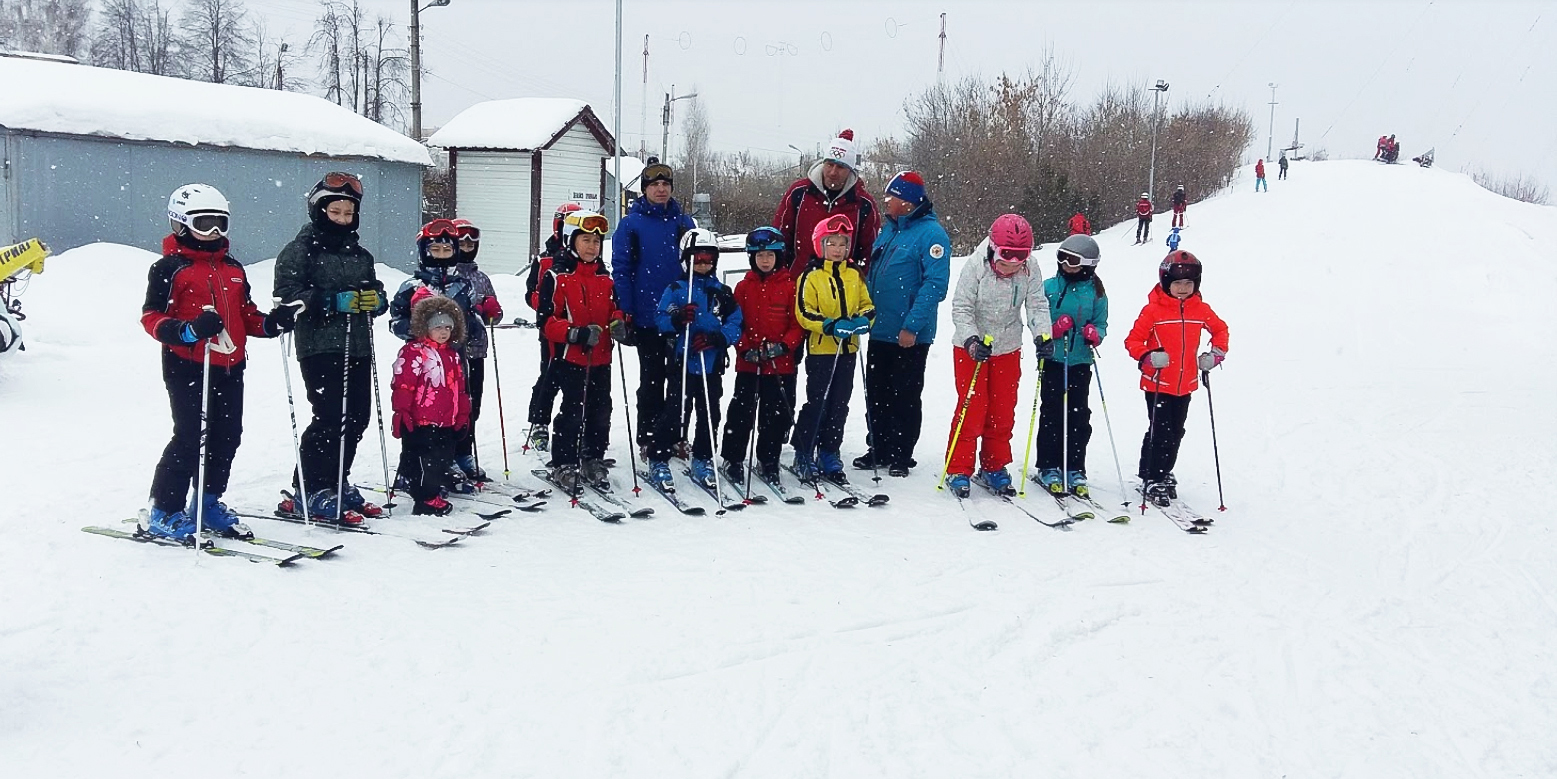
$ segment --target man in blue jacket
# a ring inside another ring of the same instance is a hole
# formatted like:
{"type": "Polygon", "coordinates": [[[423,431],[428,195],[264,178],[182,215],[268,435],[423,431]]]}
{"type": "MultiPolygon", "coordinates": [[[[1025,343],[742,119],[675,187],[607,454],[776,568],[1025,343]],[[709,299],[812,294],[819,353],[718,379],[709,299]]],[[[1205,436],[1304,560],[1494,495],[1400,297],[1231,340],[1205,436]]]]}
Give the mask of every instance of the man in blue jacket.
{"type": "Polygon", "coordinates": [[[895,176],[886,188],[885,212],[887,219],[874,244],[866,284],[876,310],[867,353],[866,390],[872,448],[853,462],[857,468],[887,467],[892,476],[906,477],[914,463],[913,454],[921,432],[923,391],[927,355],[936,333],[939,306],[946,296],[949,280],[950,240],[933,210],[920,174],[909,170],[895,176]]]}
{"type": "MultiPolygon", "coordinates": [[[[673,343],[658,330],[655,319],[660,298],[671,282],[684,275],[678,245],[682,235],[697,226],[672,196],[673,176],[670,167],[651,157],[642,175],[643,196],[632,205],[613,236],[611,261],[612,275],[619,306],[628,317],[630,337],[623,345],[636,346],[638,352],[639,380],[636,409],[638,422],[637,443],[645,454],[654,448],[656,433],[653,423],[660,415],[666,400],[666,383],[668,372],[674,365],[673,343]]],[[[678,442],[664,442],[670,447],[678,442]]]]}

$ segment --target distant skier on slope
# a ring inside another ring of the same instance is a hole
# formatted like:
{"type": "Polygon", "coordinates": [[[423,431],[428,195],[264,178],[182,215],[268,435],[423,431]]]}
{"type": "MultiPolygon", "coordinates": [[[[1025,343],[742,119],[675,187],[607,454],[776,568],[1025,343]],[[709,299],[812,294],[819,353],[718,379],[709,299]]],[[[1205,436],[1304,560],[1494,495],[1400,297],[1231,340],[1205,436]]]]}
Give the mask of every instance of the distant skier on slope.
{"type": "Polygon", "coordinates": [[[1175,228],[1180,228],[1184,226],[1184,218],[1187,207],[1187,194],[1184,185],[1180,183],[1177,187],[1172,197],[1172,216],[1171,226],[1175,228]]]}
{"type": "Polygon", "coordinates": [[[1069,235],[1092,235],[1092,229],[1089,221],[1083,213],[1078,211],[1070,219],[1068,225],[1069,231],[1069,235]]]}
{"type": "Polygon", "coordinates": [[[1148,241],[1153,213],[1153,207],[1149,193],[1143,192],[1136,203],[1135,208],[1138,220],[1135,243],[1139,245],[1148,241]]]}

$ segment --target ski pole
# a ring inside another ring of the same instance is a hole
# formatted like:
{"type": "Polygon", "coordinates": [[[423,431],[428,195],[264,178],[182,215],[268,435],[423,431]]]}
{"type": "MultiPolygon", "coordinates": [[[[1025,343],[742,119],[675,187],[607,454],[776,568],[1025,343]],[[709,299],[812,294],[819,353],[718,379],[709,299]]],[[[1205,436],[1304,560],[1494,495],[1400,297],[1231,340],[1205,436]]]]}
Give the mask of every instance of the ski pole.
{"type": "MultiPolygon", "coordinates": [[[[549,393],[554,400],[556,394],[552,385],[554,380],[552,369],[559,354],[554,345],[546,337],[542,329],[540,345],[543,364],[541,373],[540,382],[532,391],[531,406],[535,401],[534,396],[535,392],[544,393],[549,393]]],[[[531,421],[524,442],[521,449],[521,453],[528,453],[536,425],[545,423],[538,423],[531,421]]],[[[549,402],[547,411],[550,415],[551,407],[549,402]]]]}
{"type": "Polygon", "coordinates": [[[1118,478],[1121,497],[1123,501],[1121,505],[1126,507],[1129,503],[1128,496],[1122,476],[1122,470],[1107,408],[1103,385],[1098,368],[1099,364],[1097,351],[1093,347],[1092,352],[1094,360],[1094,374],[1097,379],[1100,401],[1107,427],[1111,448],[1116,466],[1116,474],[1118,478]]]}
{"type": "Polygon", "coordinates": [[[579,421],[579,429],[574,456],[573,484],[570,505],[576,508],[580,503],[579,498],[581,491],[580,481],[581,477],[580,473],[583,461],[583,450],[588,426],[590,373],[593,366],[592,346],[584,349],[586,356],[586,365],[582,367],[582,400],[578,417],[579,421]]]}
{"type": "MultiPolygon", "coordinates": [[[[710,369],[699,352],[698,360],[703,372],[699,376],[703,404],[702,413],[709,438],[710,450],[711,455],[716,441],[714,424],[712,418],[711,396],[708,386],[708,376],[707,371],[710,369]]],[[[715,514],[721,516],[727,513],[723,497],[718,466],[711,468],[714,478],[715,494],[720,496],[717,500],[719,507],[715,514]]]]}
{"type": "Polygon", "coordinates": [[[349,401],[351,342],[353,315],[347,312],[346,319],[343,358],[343,375],[341,413],[339,430],[338,457],[337,500],[336,525],[342,524],[344,513],[345,450],[349,408],[349,401]]]}
{"type": "Polygon", "coordinates": [[[1038,362],[1034,393],[1030,416],[1029,428],[1022,467],[1018,497],[1025,498],[1026,494],[1025,486],[1028,481],[1029,466],[1034,446],[1034,438],[1040,402],[1043,373],[1046,361],[1040,357],[1038,362]]]}
{"type": "Polygon", "coordinates": [[[863,393],[865,403],[867,431],[867,440],[872,444],[871,451],[872,479],[874,483],[880,483],[879,468],[880,458],[878,454],[879,442],[874,436],[873,414],[872,410],[874,405],[871,401],[870,392],[870,383],[868,379],[868,360],[861,361],[861,370],[863,393]]]}
{"type": "MultiPolygon", "coordinates": [[[[281,345],[280,355],[283,361],[283,370],[293,437],[299,490],[306,497],[307,493],[303,475],[301,447],[289,361],[289,354],[292,350],[294,336],[290,333],[286,333],[281,345]]],[[[305,526],[311,530],[312,518],[305,505],[302,510],[305,526]]],[[[297,508],[298,501],[294,498],[294,508],[297,508]]]]}
{"type": "Polygon", "coordinates": [[[1214,412],[1214,403],[1212,398],[1211,385],[1209,377],[1209,371],[1201,371],[1202,381],[1206,388],[1212,436],[1214,458],[1216,470],[1219,502],[1218,511],[1226,511],[1225,500],[1223,493],[1223,485],[1221,473],[1214,412]]]}
{"type": "Polygon", "coordinates": [[[636,441],[634,437],[631,418],[631,402],[628,390],[624,355],[618,355],[617,361],[623,389],[623,405],[629,439],[628,448],[633,481],[633,486],[632,490],[635,497],[640,495],[641,491],[636,468],[636,441]]]}
{"type": "MultiPolygon", "coordinates": [[[[827,404],[841,359],[847,347],[845,340],[832,336],[838,343],[830,371],[828,380],[817,408],[817,413],[809,448],[809,454],[813,464],[820,447],[819,439],[823,421],[826,415],[827,404]]],[[[824,498],[817,483],[816,483],[818,499],[824,498]]]]}
{"type": "Polygon", "coordinates": [[[369,340],[370,352],[370,361],[375,410],[381,453],[381,461],[387,498],[383,508],[392,515],[394,492],[394,485],[389,476],[389,468],[387,460],[387,447],[383,422],[381,396],[373,326],[370,324],[367,331],[369,340]]]}
{"type": "MultiPolygon", "coordinates": [[[[209,426],[208,422],[209,414],[210,368],[211,342],[209,338],[204,342],[202,365],[202,385],[197,477],[195,495],[195,513],[196,525],[194,537],[194,546],[197,551],[196,559],[197,565],[199,560],[199,550],[203,543],[205,479],[209,426]]],[[[215,311],[215,306],[204,306],[203,311],[215,311]]]]}
{"type": "MultiPolygon", "coordinates": [[[[1161,400],[1161,395],[1160,391],[1154,391],[1151,406],[1150,421],[1147,442],[1147,449],[1146,462],[1142,470],[1142,502],[1140,507],[1141,515],[1145,514],[1147,499],[1146,492],[1147,480],[1152,474],[1158,459],[1154,441],[1157,428],[1157,414],[1161,400]]],[[[1160,386],[1160,380],[1161,368],[1154,370],[1153,379],[1153,386],[1160,386]]]]}
{"type": "MultiPolygon", "coordinates": [[[[943,470],[936,489],[944,492],[944,487],[948,474],[949,466],[959,442],[967,410],[971,403],[977,387],[977,381],[983,366],[984,362],[976,362],[968,387],[960,406],[957,417],[957,421],[943,466],[943,470]]],[[[993,343],[993,335],[983,335],[980,341],[987,347],[993,343]]]]}
{"type": "Polygon", "coordinates": [[[489,338],[494,364],[494,378],[497,394],[497,402],[499,413],[500,433],[503,455],[505,482],[509,479],[511,473],[510,469],[508,449],[506,442],[506,425],[504,411],[503,397],[501,387],[501,376],[495,328],[489,328],[489,338]]]}
{"type": "MultiPolygon", "coordinates": [[[[745,490],[747,496],[746,503],[750,504],[752,472],[755,461],[755,452],[757,444],[758,432],[762,399],[762,363],[757,362],[757,375],[750,431],[751,439],[747,448],[745,490]]],[[[728,426],[726,434],[728,438],[728,426]]]]}
{"type": "Polygon", "coordinates": [[[1069,394],[1069,362],[1070,348],[1069,339],[1070,333],[1066,332],[1067,341],[1066,358],[1062,365],[1062,451],[1061,455],[1062,465],[1062,487],[1068,495],[1070,491],[1069,472],[1069,433],[1070,417],[1069,394]]]}

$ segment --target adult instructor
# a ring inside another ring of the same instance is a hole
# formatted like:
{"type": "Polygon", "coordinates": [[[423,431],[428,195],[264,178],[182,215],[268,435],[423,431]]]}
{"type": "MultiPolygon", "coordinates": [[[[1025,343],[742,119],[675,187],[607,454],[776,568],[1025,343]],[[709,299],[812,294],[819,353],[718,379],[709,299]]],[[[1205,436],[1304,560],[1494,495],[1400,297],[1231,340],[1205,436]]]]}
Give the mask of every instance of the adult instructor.
{"type": "Polygon", "coordinates": [[[950,242],[926,194],[924,180],[918,172],[908,171],[896,175],[886,188],[885,212],[887,219],[875,241],[866,278],[867,288],[876,308],[867,354],[866,389],[872,448],[853,462],[857,469],[888,468],[891,476],[906,477],[915,463],[913,454],[921,431],[924,381],[927,355],[936,333],[938,308],[948,292],[950,242]]]}
{"type": "Polygon", "coordinates": [[[815,256],[811,238],[815,226],[828,217],[843,213],[855,227],[849,257],[862,272],[880,228],[880,218],[877,204],[857,174],[859,158],[855,149],[853,131],[845,128],[829,145],[823,158],[811,167],[807,175],[793,182],[781,199],[772,222],[784,237],[785,246],[793,247],[790,271],[797,278],[815,256]]]}
{"type": "Polygon", "coordinates": [[[629,335],[622,345],[637,347],[639,370],[636,411],[638,421],[637,442],[646,460],[648,452],[655,450],[655,430],[650,421],[658,419],[666,402],[665,392],[668,372],[675,366],[673,342],[660,333],[655,323],[656,308],[661,296],[671,282],[683,274],[678,245],[681,235],[697,226],[673,197],[673,174],[670,167],[651,157],[642,174],[643,197],[634,202],[612,237],[611,271],[619,306],[628,317],[629,335]]]}

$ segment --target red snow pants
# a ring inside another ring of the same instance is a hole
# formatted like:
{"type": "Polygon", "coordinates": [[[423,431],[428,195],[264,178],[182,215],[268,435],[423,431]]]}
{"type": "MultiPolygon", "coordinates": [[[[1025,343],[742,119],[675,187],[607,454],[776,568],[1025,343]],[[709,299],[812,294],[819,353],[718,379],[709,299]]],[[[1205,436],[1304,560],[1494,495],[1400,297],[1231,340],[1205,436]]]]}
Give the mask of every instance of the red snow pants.
{"type": "MultiPolygon", "coordinates": [[[[957,437],[957,414],[953,415],[948,447],[951,455],[946,473],[972,475],[976,451],[981,468],[998,471],[1012,462],[1011,438],[1013,434],[1016,407],[1021,376],[1021,350],[1008,353],[990,357],[978,372],[977,385],[963,415],[961,434],[957,437]]],[[[977,364],[963,347],[954,350],[954,372],[959,406],[968,396],[968,388],[977,364]]]]}

